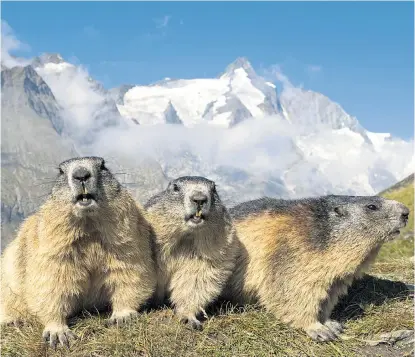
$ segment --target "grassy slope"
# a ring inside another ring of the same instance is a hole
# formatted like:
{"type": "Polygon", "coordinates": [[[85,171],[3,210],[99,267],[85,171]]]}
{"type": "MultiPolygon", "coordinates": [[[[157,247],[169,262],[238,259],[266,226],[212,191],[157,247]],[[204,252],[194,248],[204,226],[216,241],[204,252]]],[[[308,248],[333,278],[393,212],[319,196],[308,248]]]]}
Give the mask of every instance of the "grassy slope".
{"type": "Polygon", "coordinates": [[[403,203],[409,208],[411,212],[408,224],[402,231],[401,236],[406,237],[405,239],[399,239],[384,245],[378,256],[377,260],[371,269],[371,273],[376,274],[393,279],[400,279],[412,283],[414,279],[413,262],[410,258],[414,255],[414,238],[413,234],[414,226],[414,174],[410,176],[388,189],[380,193],[383,197],[396,200],[403,203]]]}
{"type": "MultiPolygon", "coordinates": [[[[325,357],[346,356],[403,356],[402,351],[389,347],[367,347],[364,341],[379,333],[402,329],[413,329],[413,299],[403,283],[380,279],[380,277],[408,282],[413,281],[413,262],[409,259],[414,255],[413,236],[408,239],[399,239],[384,246],[368,277],[354,284],[348,295],[336,308],[335,317],[346,323],[346,340],[333,343],[320,344],[312,342],[301,332],[288,328],[262,309],[248,307],[239,310],[223,305],[210,312],[204,331],[196,332],[188,330],[174,319],[170,309],[146,312],[134,324],[121,328],[106,328],[102,320],[108,315],[79,317],[72,321],[74,330],[81,338],[72,345],[70,352],[60,348],[56,352],[46,349],[41,342],[41,326],[34,322],[22,328],[7,327],[1,331],[2,356],[86,356],[97,357],[106,356],[135,357],[152,356],[156,357],[177,356],[317,356],[325,357]]],[[[380,194],[383,196],[395,199],[404,203],[413,211],[413,179],[380,194]]],[[[413,214],[405,232],[413,231],[413,214]]]]}

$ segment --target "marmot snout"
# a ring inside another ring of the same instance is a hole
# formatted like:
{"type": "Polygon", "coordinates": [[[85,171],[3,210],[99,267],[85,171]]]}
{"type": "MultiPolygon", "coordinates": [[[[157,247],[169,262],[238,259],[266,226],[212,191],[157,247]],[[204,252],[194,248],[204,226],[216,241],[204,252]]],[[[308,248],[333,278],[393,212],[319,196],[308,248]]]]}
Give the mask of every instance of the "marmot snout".
{"type": "Polygon", "coordinates": [[[97,214],[100,209],[104,209],[113,199],[116,199],[121,187],[119,183],[107,168],[103,159],[98,157],[84,157],[71,159],[63,162],[59,165],[59,173],[52,191],[52,197],[55,202],[58,202],[69,209],[70,205],[75,216],[82,217],[91,216],[97,214]]]}

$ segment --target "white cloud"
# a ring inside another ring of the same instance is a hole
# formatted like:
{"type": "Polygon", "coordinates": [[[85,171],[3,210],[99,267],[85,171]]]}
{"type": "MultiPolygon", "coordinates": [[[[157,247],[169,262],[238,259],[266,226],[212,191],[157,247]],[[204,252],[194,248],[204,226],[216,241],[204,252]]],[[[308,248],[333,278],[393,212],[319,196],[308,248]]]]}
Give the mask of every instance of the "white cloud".
{"type": "Polygon", "coordinates": [[[142,34],[140,34],[136,37],[141,41],[147,41],[151,42],[159,40],[165,37],[166,36],[169,24],[172,17],[169,15],[165,15],[164,17],[152,19],[155,25],[155,28],[151,29],[147,32],[142,34]]]}
{"type": "Polygon", "coordinates": [[[286,197],[296,197],[330,193],[371,195],[409,174],[413,168],[412,142],[397,141],[384,144],[381,152],[376,152],[355,133],[348,130],[334,132],[327,128],[311,135],[304,135],[307,129],[289,125],[283,118],[277,116],[259,120],[255,119],[245,121],[240,125],[230,129],[212,127],[206,124],[201,124],[191,129],[176,125],[134,126],[127,129],[105,130],[95,143],[93,149],[96,154],[113,157],[127,157],[131,163],[140,158],[150,158],[160,163],[168,176],[173,177],[181,175],[199,175],[211,177],[229,192],[236,192],[240,196],[234,200],[246,199],[268,194],[286,197]],[[284,189],[277,190],[269,189],[268,184],[283,180],[284,189]],[[244,182],[240,184],[239,179],[241,175],[245,177],[244,182]]]}
{"type": "Polygon", "coordinates": [[[1,62],[7,67],[21,66],[25,66],[29,64],[30,60],[13,56],[12,52],[19,51],[27,51],[31,48],[26,44],[17,39],[12,29],[5,20],[1,20],[1,62]]]}
{"type": "Polygon", "coordinates": [[[159,18],[157,18],[153,20],[156,25],[157,28],[164,28],[168,27],[170,20],[172,16],[170,15],[164,15],[163,17],[159,18]]]}
{"type": "Polygon", "coordinates": [[[96,131],[108,124],[116,122],[116,116],[110,110],[104,118],[101,114],[103,111],[109,109],[104,95],[97,86],[96,82],[92,81],[86,69],[82,66],[75,66],[67,63],[61,64],[48,63],[44,67],[36,68],[37,71],[51,89],[55,97],[64,110],[65,129],[66,133],[77,140],[83,141],[94,136],[96,131]]]}
{"type": "MultiPolygon", "coordinates": [[[[131,123],[105,128],[94,120],[94,114],[104,98],[94,91],[84,69],[78,68],[74,72],[53,77],[41,72],[67,113],[66,118],[73,137],[77,138],[76,133],[95,138],[92,145],[83,148],[89,153],[112,158],[112,162],[122,161],[129,168],[139,170],[139,161],[148,159],[157,162],[163,169],[165,175],[171,178],[183,175],[200,175],[210,177],[218,183],[227,198],[236,201],[266,195],[286,197],[296,197],[331,193],[340,194],[374,194],[413,171],[413,143],[399,140],[380,142],[375,150],[364,141],[362,136],[346,128],[337,130],[321,125],[315,131],[313,107],[308,110],[306,106],[298,113],[304,118],[296,118],[293,125],[280,116],[248,120],[235,127],[229,129],[216,127],[203,123],[191,128],[175,125],[142,126],[131,123]]],[[[295,87],[278,66],[273,66],[268,72],[284,85],[284,95],[297,95],[301,89],[295,87]]]]}
{"type": "Polygon", "coordinates": [[[275,64],[271,66],[270,67],[263,70],[263,75],[264,77],[272,82],[277,81],[281,83],[284,87],[285,88],[289,88],[294,87],[294,86],[286,75],[282,72],[282,68],[279,64],[275,64]]]}

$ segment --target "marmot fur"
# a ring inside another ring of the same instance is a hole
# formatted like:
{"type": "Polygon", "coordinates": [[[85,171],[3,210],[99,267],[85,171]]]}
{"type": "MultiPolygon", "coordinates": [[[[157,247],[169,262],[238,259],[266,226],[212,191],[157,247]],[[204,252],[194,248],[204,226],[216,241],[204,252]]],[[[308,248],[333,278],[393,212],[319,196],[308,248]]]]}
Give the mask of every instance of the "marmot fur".
{"type": "Polygon", "coordinates": [[[75,335],[67,327],[67,317],[84,308],[98,307],[111,304],[113,310],[109,323],[122,323],[137,314],[137,310],[150,298],[155,289],[156,279],[154,262],[151,250],[150,227],[133,198],[120,184],[106,167],[103,159],[99,157],[75,158],[62,162],[51,195],[38,211],[23,222],[16,238],[5,250],[1,260],[1,298],[0,323],[11,323],[22,319],[28,313],[37,316],[45,327],[43,334],[45,341],[49,340],[51,346],[56,347],[57,342],[69,346],[68,340],[75,335]]]}
{"type": "Polygon", "coordinates": [[[145,206],[148,218],[154,231],[158,278],[155,301],[160,304],[168,296],[175,309],[176,313],[182,321],[186,322],[193,328],[201,330],[203,324],[196,318],[200,312],[204,313],[205,307],[220,295],[221,291],[234,267],[234,258],[236,251],[234,231],[227,209],[223,205],[216,190],[214,182],[202,177],[187,176],[176,179],[170,182],[166,190],[151,198],[145,206]]]}
{"type": "Polygon", "coordinates": [[[258,302],[280,319],[294,327],[303,329],[315,341],[326,341],[335,339],[342,332],[342,324],[329,318],[340,296],[346,293],[348,287],[369,265],[374,259],[383,243],[397,236],[400,229],[407,224],[409,210],[403,204],[379,197],[351,196],[326,196],[324,197],[295,200],[286,200],[265,198],[242,203],[229,210],[241,245],[234,272],[224,292],[224,297],[238,303],[254,303],[258,302]]]}

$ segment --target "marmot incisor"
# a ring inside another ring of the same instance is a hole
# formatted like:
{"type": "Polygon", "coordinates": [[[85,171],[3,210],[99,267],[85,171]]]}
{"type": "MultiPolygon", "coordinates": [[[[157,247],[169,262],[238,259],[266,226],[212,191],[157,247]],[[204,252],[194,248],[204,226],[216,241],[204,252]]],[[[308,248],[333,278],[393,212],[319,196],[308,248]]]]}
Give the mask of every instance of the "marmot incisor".
{"type": "Polygon", "coordinates": [[[36,315],[45,326],[43,336],[54,348],[58,342],[69,347],[69,339],[75,337],[67,325],[67,317],[83,308],[98,307],[110,303],[113,311],[109,323],[122,323],[137,314],[137,309],[150,298],[155,289],[156,280],[154,259],[151,252],[150,227],[130,194],[124,189],[107,168],[103,159],[99,157],[84,157],[67,160],[59,165],[59,173],[49,198],[36,213],[25,220],[16,238],[5,250],[1,261],[2,269],[0,323],[10,323],[19,320],[27,313],[36,315]]]}
{"type": "Polygon", "coordinates": [[[172,180],[166,190],[152,197],[144,207],[147,209],[149,220],[154,230],[157,261],[158,267],[158,281],[155,298],[158,303],[162,302],[167,295],[172,303],[179,318],[195,329],[202,329],[202,325],[196,316],[219,295],[234,267],[234,258],[236,251],[234,231],[227,209],[222,205],[214,182],[202,177],[188,176],[172,180]]]}
{"type": "Polygon", "coordinates": [[[294,327],[303,329],[315,341],[326,341],[335,339],[342,332],[342,324],[329,318],[340,296],[346,293],[348,287],[374,259],[383,243],[397,236],[399,232],[407,223],[409,211],[402,203],[377,197],[353,196],[332,196],[295,200],[285,200],[265,198],[242,203],[229,210],[234,222],[241,247],[234,274],[224,291],[224,297],[238,303],[249,303],[258,302],[280,319],[294,327]]]}

